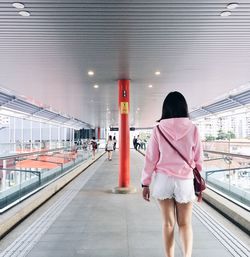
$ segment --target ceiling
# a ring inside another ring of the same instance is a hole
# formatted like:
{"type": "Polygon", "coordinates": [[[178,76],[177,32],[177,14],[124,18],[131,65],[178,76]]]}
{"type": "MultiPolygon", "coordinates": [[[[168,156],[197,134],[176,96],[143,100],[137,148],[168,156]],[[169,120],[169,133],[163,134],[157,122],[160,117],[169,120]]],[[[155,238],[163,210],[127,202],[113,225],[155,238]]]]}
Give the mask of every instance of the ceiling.
{"type": "Polygon", "coordinates": [[[220,14],[231,1],[220,1],[196,0],[191,1],[163,0],[98,0],[38,0],[21,1],[30,13],[29,17],[20,16],[17,9],[12,6],[12,1],[0,0],[0,87],[12,90],[16,93],[50,106],[59,112],[67,114],[95,126],[118,126],[118,79],[131,79],[131,111],[130,116],[131,126],[140,127],[152,126],[160,116],[163,100],[170,91],[177,90],[183,93],[187,99],[191,110],[209,104],[234,89],[246,84],[250,81],[250,0],[239,1],[239,7],[232,11],[232,16],[222,18],[220,14]],[[88,76],[89,69],[96,73],[93,77],[88,76]],[[159,77],[153,73],[158,70],[162,73],[159,77]],[[95,84],[99,85],[98,89],[93,88],[95,84]],[[153,87],[149,88],[150,83],[153,87]]]}

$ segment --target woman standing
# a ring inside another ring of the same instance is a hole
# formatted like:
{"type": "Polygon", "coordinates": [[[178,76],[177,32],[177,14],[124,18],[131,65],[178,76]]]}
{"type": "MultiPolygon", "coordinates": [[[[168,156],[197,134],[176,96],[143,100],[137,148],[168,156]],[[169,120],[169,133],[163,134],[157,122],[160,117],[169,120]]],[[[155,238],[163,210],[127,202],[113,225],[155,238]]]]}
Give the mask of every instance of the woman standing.
{"type": "Polygon", "coordinates": [[[113,144],[112,136],[110,135],[108,140],[107,143],[106,147],[108,154],[108,160],[111,161],[112,159],[113,144]]]}
{"type": "Polygon", "coordinates": [[[92,153],[92,159],[95,159],[95,156],[97,148],[98,144],[97,146],[96,138],[94,137],[92,137],[92,140],[90,142],[92,153]]]}
{"type": "Polygon", "coordinates": [[[164,101],[162,110],[162,114],[159,125],[154,128],[146,151],[145,164],[142,174],[141,182],[143,189],[143,197],[146,201],[150,200],[150,186],[153,173],[155,173],[155,177],[153,195],[158,201],[161,209],[163,224],[163,237],[166,257],[174,257],[174,226],[177,221],[184,257],[191,257],[192,253],[193,236],[191,220],[192,216],[192,202],[195,198],[193,182],[193,173],[192,169],[170,145],[163,137],[161,133],[184,155],[193,167],[195,166],[200,172],[202,169],[202,149],[197,127],[189,120],[187,103],[183,95],[178,92],[172,92],[167,95],[164,101]]]}
{"type": "Polygon", "coordinates": [[[114,152],[116,149],[116,145],[117,143],[116,136],[113,136],[113,146],[114,152]]]}

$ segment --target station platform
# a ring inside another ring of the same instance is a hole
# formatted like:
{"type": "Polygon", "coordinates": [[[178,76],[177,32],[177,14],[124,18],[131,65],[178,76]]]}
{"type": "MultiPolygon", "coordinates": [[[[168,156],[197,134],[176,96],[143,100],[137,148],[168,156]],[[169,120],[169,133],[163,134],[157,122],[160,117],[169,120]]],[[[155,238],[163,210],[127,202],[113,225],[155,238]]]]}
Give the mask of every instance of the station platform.
{"type": "MultiPolygon", "coordinates": [[[[141,198],[140,178],[144,157],[135,151],[131,149],[131,184],[137,188],[137,193],[131,194],[113,194],[112,189],[116,187],[118,182],[118,152],[114,153],[112,161],[108,161],[106,153],[86,170],[20,224],[0,242],[0,257],[20,257],[24,256],[33,257],[158,257],[164,257],[161,227],[161,219],[160,212],[157,202],[153,199],[148,203],[141,198]]],[[[193,213],[194,245],[192,257],[229,257],[234,256],[249,257],[250,238],[242,232],[241,237],[236,230],[227,227],[211,213],[204,202],[200,204],[195,202],[193,213]],[[244,242],[239,238],[244,237],[244,242]]],[[[182,256],[179,240],[176,236],[176,257],[182,256]]]]}

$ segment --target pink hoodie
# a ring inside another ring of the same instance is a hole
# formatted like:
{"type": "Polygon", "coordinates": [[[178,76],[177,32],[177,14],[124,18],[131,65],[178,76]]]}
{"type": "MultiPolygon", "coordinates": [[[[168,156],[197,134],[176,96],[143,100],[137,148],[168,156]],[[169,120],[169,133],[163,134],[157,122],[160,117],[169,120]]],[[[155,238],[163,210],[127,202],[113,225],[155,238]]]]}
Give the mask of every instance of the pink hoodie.
{"type": "MultiPolygon", "coordinates": [[[[193,178],[193,174],[192,170],[189,166],[179,155],[168,143],[160,134],[156,127],[154,127],[150,140],[147,147],[145,161],[145,165],[142,174],[141,183],[144,185],[150,185],[152,177],[153,172],[159,172],[180,178],[186,179],[193,178]]],[[[161,130],[164,134],[177,149],[186,157],[190,164],[194,167],[196,166],[199,171],[203,170],[202,169],[202,147],[197,127],[187,118],[173,118],[161,120],[159,126],[161,130]]]]}

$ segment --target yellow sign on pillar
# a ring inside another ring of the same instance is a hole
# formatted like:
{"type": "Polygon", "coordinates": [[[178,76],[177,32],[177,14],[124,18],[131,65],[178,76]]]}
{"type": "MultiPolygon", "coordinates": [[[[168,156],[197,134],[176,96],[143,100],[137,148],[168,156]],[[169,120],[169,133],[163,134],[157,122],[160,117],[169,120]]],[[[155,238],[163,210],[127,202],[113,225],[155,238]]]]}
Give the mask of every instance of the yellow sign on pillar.
{"type": "Polygon", "coordinates": [[[120,111],[121,114],[128,114],[129,110],[128,109],[128,102],[121,102],[120,111]]]}

